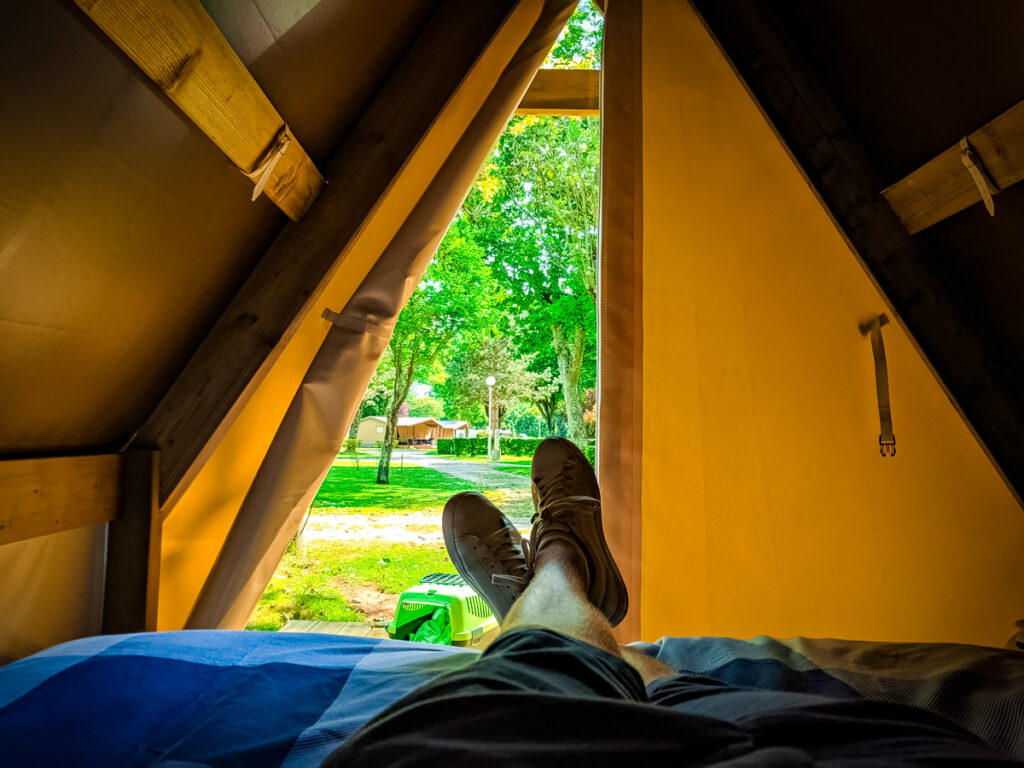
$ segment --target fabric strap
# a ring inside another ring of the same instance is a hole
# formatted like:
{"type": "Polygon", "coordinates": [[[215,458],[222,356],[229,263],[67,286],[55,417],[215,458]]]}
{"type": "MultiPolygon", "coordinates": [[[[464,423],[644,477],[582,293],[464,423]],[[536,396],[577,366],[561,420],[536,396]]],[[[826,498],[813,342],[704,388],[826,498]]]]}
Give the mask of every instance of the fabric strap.
{"type": "Polygon", "coordinates": [[[892,419],[887,367],[884,345],[881,331],[881,327],[890,321],[884,313],[861,326],[861,332],[870,335],[875,368],[876,387],[880,425],[879,446],[881,456],[895,456],[896,450],[892,419]]]}

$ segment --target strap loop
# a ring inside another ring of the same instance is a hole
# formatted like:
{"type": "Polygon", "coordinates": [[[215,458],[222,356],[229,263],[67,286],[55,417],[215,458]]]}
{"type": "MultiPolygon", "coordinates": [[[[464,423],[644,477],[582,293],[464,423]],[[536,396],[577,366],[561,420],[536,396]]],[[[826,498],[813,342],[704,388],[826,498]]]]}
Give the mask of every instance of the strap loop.
{"type": "Polygon", "coordinates": [[[881,456],[895,456],[896,452],[895,438],[893,428],[885,351],[881,331],[881,327],[889,322],[889,318],[884,313],[859,326],[861,333],[870,335],[875,366],[876,388],[880,425],[879,448],[881,456]]]}
{"type": "Polygon", "coordinates": [[[994,216],[994,203],[993,196],[999,193],[1000,189],[994,182],[976,151],[969,143],[966,135],[959,142],[961,161],[968,171],[978,190],[990,216],[994,216]]]}
{"type": "Polygon", "coordinates": [[[243,171],[244,175],[256,184],[251,198],[254,202],[260,195],[273,172],[288,146],[294,138],[286,123],[281,128],[260,159],[256,166],[250,171],[243,171]]]}

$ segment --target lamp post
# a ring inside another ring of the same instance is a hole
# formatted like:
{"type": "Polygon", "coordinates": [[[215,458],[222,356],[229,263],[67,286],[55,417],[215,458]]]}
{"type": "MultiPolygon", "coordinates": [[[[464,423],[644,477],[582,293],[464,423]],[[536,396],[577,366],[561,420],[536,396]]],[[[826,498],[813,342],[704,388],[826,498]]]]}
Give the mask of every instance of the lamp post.
{"type": "Polygon", "coordinates": [[[489,390],[488,417],[488,459],[494,461],[494,453],[493,449],[494,441],[492,425],[493,397],[493,387],[496,382],[495,376],[489,376],[486,380],[489,390]]]}

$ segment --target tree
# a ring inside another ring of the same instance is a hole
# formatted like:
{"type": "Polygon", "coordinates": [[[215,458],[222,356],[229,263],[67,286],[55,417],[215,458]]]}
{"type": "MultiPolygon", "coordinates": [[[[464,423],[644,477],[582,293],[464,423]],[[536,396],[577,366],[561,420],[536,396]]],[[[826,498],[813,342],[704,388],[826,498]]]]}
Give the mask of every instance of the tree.
{"type": "Polygon", "coordinates": [[[459,412],[473,412],[482,404],[485,410],[491,393],[485,379],[494,375],[493,397],[494,429],[499,430],[509,410],[523,401],[532,402],[537,398],[546,396],[554,387],[547,377],[530,369],[531,356],[517,356],[513,345],[507,338],[484,338],[476,345],[462,347],[449,362],[443,383],[435,384],[435,391],[449,407],[459,412]]]}
{"type": "Polygon", "coordinates": [[[415,379],[426,380],[442,354],[455,339],[476,337],[494,321],[493,314],[499,298],[481,248],[465,235],[463,227],[457,223],[450,228],[422,279],[398,318],[385,355],[377,372],[391,383],[386,409],[387,422],[378,466],[377,483],[388,484],[391,457],[396,439],[399,413],[408,396],[411,385],[415,379]]]}
{"type": "Polygon", "coordinates": [[[562,397],[560,391],[556,390],[545,397],[536,399],[534,402],[543,420],[547,435],[550,436],[556,434],[556,430],[555,421],[556,417],[563,409],[562,397]]]}
{"type": "Polygon", "coordinates": [[[502,136],[463,208],[463,217],[471,226],[477,241],[484,247],[512,310],[510,323],[523,351],[533,352],[543,345],[553,349],[570,437],[581,445],[587,442],[582,389],[596,377],[596,289],[599,130],[597,118],[525,116],[515,118],[502,136]]]}

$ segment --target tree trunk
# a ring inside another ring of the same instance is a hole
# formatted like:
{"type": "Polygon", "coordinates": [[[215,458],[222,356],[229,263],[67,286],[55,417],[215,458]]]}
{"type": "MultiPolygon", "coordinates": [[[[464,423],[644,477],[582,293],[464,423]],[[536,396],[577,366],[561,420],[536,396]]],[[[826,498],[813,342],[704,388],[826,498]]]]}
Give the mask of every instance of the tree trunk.
{"type": "MultiPolygon", "coordinates": [[[[409,354],[409,362],[403,365],[400,344],[393,349],[393,357],[395,365],[395,377],[383,443],[380,453],[376,484],[389,484],[391,457],[397,437],[397,429],[400,410],[408,395],[415,369],[416,354],[415,347],[409,354]]],[[[417,344],[414,338],[413,345],[417,344]]]]}
{"type": "Polygon", "coordinates": [[[554,432],[554,418],[557,407],[557,395],[553,394],[548,398],[536,401],[535,403],[542,416],[544,427],[549,437],[554,432]]]}
{"type": "Polygon", "coordinates": [[[364,401],[360,401],[358,408],[352,423],[349,428],[348,437],[350,439],[356,439],[358,435],[358,431],[364,408],[364,401]]]}
{"type": "Polygon", "coordinates": [[[397,409],[392,408],[389,414],[388,421],[385,430],[384,438],[380,453],[376,481],[379,484],[389,484],[390,465],[391,457],[395,441],[397,429],[397,409]]]}
{"type": "Polygon", "coordinates": [[[582,448],[588,444],[586,430],[583,419],[583,404],[579,389],[579,383],[584,361],[586,337],[585,330],[582,326],[567,328],[560,325],[553,325],[552,329],[554,350],[557,358],[564,397],[569,437],[572,441],[582,448]]]}

